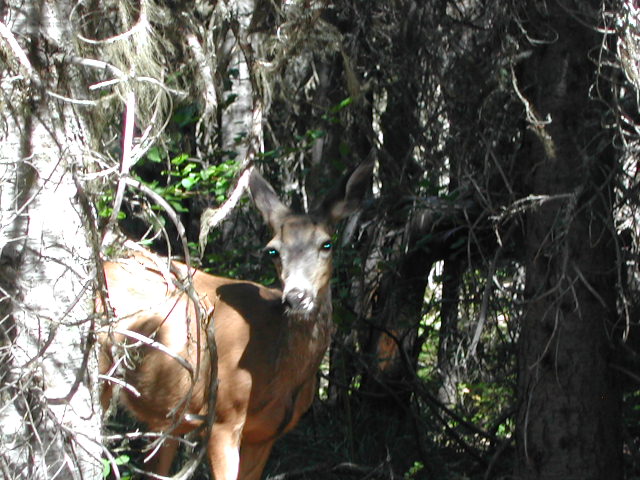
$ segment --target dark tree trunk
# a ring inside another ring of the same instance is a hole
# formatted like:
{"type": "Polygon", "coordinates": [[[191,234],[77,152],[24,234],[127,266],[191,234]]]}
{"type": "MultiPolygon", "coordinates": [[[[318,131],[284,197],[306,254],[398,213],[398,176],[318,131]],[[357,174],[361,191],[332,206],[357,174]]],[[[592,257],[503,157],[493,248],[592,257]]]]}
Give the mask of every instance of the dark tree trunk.
{"type": "Polygon", "coordinates": [[[365,389],[381,395],[393,391],[393,396],[406,390],[412,376],[407,370],[407,360],[415,367],[420,346],[418,331],[429,274],[436,256],[420,244],[423,232],[420,222],[423,213],[418,211],[414,199],[424,172],[416,161],[414,149],[420,135],[420,103],[418,99],[424,85],[421,70],[423,66],[416,58],[405,54],[421,44],[420,31],[414,24],[420,16],[415,2],[408,1],[397,4],[398,14],[402,15],[402,24],[394,34],[392,51],[398,60],[398,70],[385,72],[379,82],[387,95],[386,106],[380,118],[380,128],[383,138],[382,148],[379,154],[379,175],[381,186],[382,208],[385,212],[386,231],[404,231],[395,237],[393,247],[394,253],[387,258],[387,265],[375,294],[372,312],[376,326],[369,331],[365,349],[370,362],[368,381],[363,382],[365,389]]]}
{"type": "MultiPolygon", "coordinates": [[[[615,261],[612,214],[611,181],[613,164],[610,138],[602,132],[602,106],[590,98],[594,67],[588,55],[600,40],[595,30],[584,26],[556,3],[549,3],[544,13],[531,21],[550,36],[550,42],[536,48],[519,81],[523,96],[531,103],[527,106],[530,134],[524,154],[531,168],[531,191],[544,198],[527,218],[526,252],[526,304],[521,331],[519,357],[519,411],[517,421],[518,479],[621,479],[620,393],[608,364],[611,351],[608,336],[615,313],[615,261]]],[[[584,11],[584,3],[574,7],[584,11]]]]}
{"type": "Polygon", "coordinates": [[[455,405],[457,401],[458,365],[456,351],[459,345],[458,317],[459,295],[465,263],[459,257],[455,256],[445,260],[443,269],[442,292],[442,303],[440,311],[441,328],[439,333],[438,352],[438,371],[441,383],[438,393],[439,400],[444,404],[450,406],[455,405]]]}

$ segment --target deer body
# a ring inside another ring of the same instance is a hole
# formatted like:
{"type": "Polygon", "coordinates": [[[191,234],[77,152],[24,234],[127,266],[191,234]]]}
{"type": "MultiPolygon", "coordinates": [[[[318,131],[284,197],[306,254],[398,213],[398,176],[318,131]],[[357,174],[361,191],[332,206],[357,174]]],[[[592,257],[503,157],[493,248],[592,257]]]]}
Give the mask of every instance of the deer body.
{"type": "MultiPolygon", "coordinates": [[[[367,165],[357,169],[317,211],[309,215],[294,214],[278,200],[272,188],[256,172],[251,176],[250,188],[255,203],[274,233],[265,251],[274,259],[283,288],[273,289],[248,281],[227,279],[191,269],[194,291],[211,314],[217,348],[218,389],[214,423],[207,439],[210,468],[216,480],[259,480],[275,439],[293,428],[312,403],[316,386],[316,373],[331,336],[331,237],[335,223],[357,207],[367,185],[371,167],[367,165]]],[[[127,331],[146,336],[163,345],[172,355],[152,346],[143,346],[133,357],[133,365],[125,371],[124,380],[136,390],[122,390],[121,399],[133,414],[155,431],[170,431],[174,435],[184,434],[200,426],[207,413],[211,367],[204,328],[198,328],[193,301],[171,285],[172,279],[161,273],[149,257],[138,255],[132,259],[104,264],[109,301],[117,320],[115,333],[101,336],[100,371],[104,374],[110,372],[115,362],[114,346],[133,343],[127,331]],[[197,372],[196,378],[174,356],[183,357],[197,372]]],[[[178,442],[168,439],[157,455],[154,472],[168,475],[178,442]]],[[[175,276],[186,277],[188,266],[173,261],[175,276]]],[[[105,382],[101,402],[106,405],[112,393],[112,384],[105,382]]]]}

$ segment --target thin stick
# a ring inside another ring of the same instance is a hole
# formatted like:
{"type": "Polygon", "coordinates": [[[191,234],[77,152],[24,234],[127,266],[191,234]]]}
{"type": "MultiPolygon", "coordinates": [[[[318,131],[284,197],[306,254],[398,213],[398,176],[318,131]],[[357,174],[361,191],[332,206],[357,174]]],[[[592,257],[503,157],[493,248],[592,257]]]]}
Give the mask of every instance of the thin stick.
{"type": "Polygon", "coordinates": [[[132,90],[127,93],[126,104],[124,130],[123,149],[120,172],[120,178],[118,182],[116,194],[111,215],[109,219],[109,226],[113,225],[116,221],[121,208],[126,184],[125,177],[129,172],[131,165],[131,153],[133,141],[135,102],[135,94],[132,90]]]}

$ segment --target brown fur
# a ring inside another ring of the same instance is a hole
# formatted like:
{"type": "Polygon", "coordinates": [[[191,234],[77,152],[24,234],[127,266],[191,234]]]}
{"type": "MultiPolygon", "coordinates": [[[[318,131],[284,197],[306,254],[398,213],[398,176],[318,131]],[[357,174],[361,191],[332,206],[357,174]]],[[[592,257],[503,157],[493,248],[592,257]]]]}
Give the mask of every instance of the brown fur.
{"type": "MultiPolygon", "coordinates": [[[[116,317],[115,330],[101,335],[100,372],[108,376],[116,363],[125,358],[124,381],[137,390],[139,396],[123,388],[121,398],[130,411],[153,430],[184,434],[200,426],[207,413],[209,385],[212,376],[206,337],[207,323],[212,321],[217,351],[218,388],[214,423],[208,438],[208,455],[212,473],[216,480],[259,480],[275,439],[295,426],[312,402],[316,387],[316,372],[332,335],[330,282],[332,253],[324,246],[331,238],[334,223],[357,208],[372,167],[366,165],[356,170],[323,205],[323,211],[310,215],[293,215],[277,198],[272,188],[255,172],[250,183],[254,202],[275,234],[268,246],[279,251],[275,261],[285,292],[247,281],[222,278],[191,269],[193,288],[208,313],[199,326],[193,302],[173,282],[187,277],[187,265],[172,262],[174,274],[162,273],[152,255],[138,254],[127,260],[106,263],[104,268],[110,305],[116,317]],[[133,331],[163,345],[142,345],[126,331],[133,331]],[[191,365],[191,372],[175,358],[179,356],[191,365]]],[[[168,475],[177,445],[176,440],[167,440],[157,455],[154,472],[168,475]]],[[[101,399],[105,409],[113,392],[112,382],[105,382],[101,399]]]]}
{"type": "MultiPolygon", "coordinates": [[[[238,447],[242,432],[242,447],[246,450],[265,450],[265,454],[255,459],[242,456],[241,472],[256,471],[258,476],[243,475],[239,478],[258,478],[273,442],[277,437],[292,428],[311,403],[315,389],[315,374],[330,337],[330,323],[326,320],[318,329],[315,340],[308,338],[306,326],[294,325],[283,313],[280,291],[249,282],[231,280],[195,271],[193,277],[195,290],[212,304],[216,343],[218,347],[218,397],[213,435],[218,443],[210,446],[212,459],[225,456],[224,446],[238,447]]],[[[197,330],[192,306],[185,295],[171,294],[165,280],[144,257],[138,256],[126,263],[105,263],[105,271],[110,303],[117,317],[123,319],[117,326],[149,336],[189,361],[195,370],[197,360],[197,330]]],[[[169,413],[180,405],[191,386],[190,376],[184,367],[168,355],[152,347],[142,347],[135,369],[126,371],[125,380],[140,392],[139,398],[124,390],[122,398],[127,407],[153,430],[162,431],[169,429],[176,420],[169,413]]],[[[200,374],[193,385],[191,401],[183,413],[206,415],[208,383],[210,371],[203,326],[200,330],[200,374]]],[[[113,363],[111,349],[114,343],[134,343],[122,335],[102,337],[101,372],[106,373],[113,363]]],[[[183,434],[199,426],[198,422],[180,421],[173,434],[183,434]]],[[[103,392],[103,403],[105,407],[111,393],[108,385],[103,392]]],[[[225,479],[229,477],[215,468],[216,478],[225,479]]],[[[184,265],[175,263],[180,269],[187,269],[184,265]]]]}

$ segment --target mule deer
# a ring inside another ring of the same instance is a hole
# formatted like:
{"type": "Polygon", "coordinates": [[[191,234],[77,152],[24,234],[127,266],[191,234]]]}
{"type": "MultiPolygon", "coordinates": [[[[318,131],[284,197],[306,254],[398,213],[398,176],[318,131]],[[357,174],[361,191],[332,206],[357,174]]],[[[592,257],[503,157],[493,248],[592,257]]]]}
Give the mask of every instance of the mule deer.
{"type": "MultiPolygon", "coordinates": [[[[294,427],[311,404],[315,393],[317,370],[330,340],[332,307],[329,282],[331,277],[332,237],[336,222],[358,209],[368,186],[373,165],[364,163],[343,180],[318,208],[307,214],[295,214],[280,201],[272,187],[254,170],[248,182],[252,198],[274,235],[265,248],[266,254],[274,260],[283,290],[268,288],[249,281],[217,277],[192,269],[192,284],[197,295],[210,309],[218,355],[217,368],[219,381],[214,423],[206,440],[210,468],[215,480],[256,480],[260,477],[275,440],[294,427]]],[[[173,273],[161,271],[149,256],[138,255],[127,261],[107,262],[104,267],[110,305],[117,319],[115,331],[101,336],[100,371],[107,377],[114,369],[117,346],[125,350],[143,335],[151,340],[127,357],[133,365],[125,369],[124,380],[129,387],[121,390],[121,400],[135,416],[157,432],[170,430],[173,435],[182,435],[201,426],[207,413],[211,367],[206,350],[205,330],[195,320],[194,302],[183,292],[172,287],[172,276],[187,276],[188,266],[172,261],[173,273]],[[185,361],[197,367],[197,377],[183,365],[185,361]]],[[[177,441],[168,437],[156,456],[153,469],[157,474],[168,475],[176,451],[177,441]]],[[[104,382],[101,402],[106,407],[112,394],[112,382],[104,382]]]]}

